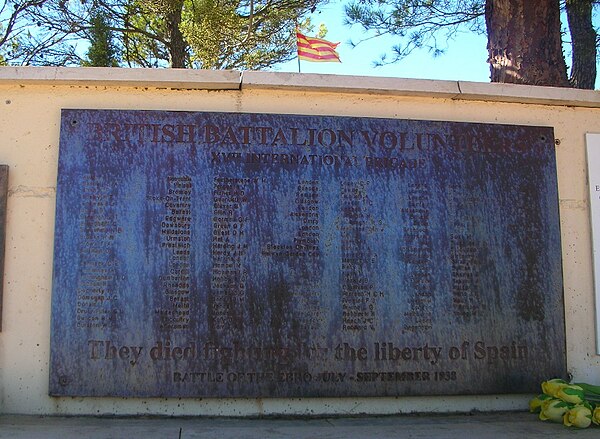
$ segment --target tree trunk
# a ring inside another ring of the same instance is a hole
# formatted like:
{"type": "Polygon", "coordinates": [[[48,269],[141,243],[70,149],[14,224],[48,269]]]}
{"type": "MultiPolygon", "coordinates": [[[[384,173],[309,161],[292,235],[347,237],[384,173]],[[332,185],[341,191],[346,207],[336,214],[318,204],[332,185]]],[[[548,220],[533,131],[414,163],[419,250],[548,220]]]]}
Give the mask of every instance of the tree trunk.
{"type": "Polygon", "coordinates": [[[187,54],[187,46],[179,27],[182,19],[182,15],[183,1],[176,1],[169,9],[165,15],[166,37],[168,43],[169,59],[170,67],[175,68],[186,68],[187,54]]]}
{"type": "Polygon", "coordinates": [[[569,81],[574,88],[587,89],[594,89],[596,77],[596,33],[592,24],[592,0],[566,0],[566,8],[568,23],[572,41],[572,62],[571,75],[569,81]]]}
{"type": "Polygon", "coordinates": [[[568,87],[566,67],[562,50],[559,0],[486,0],[485,14],[488,40],[488,48],[492,82],[568,87]]]}

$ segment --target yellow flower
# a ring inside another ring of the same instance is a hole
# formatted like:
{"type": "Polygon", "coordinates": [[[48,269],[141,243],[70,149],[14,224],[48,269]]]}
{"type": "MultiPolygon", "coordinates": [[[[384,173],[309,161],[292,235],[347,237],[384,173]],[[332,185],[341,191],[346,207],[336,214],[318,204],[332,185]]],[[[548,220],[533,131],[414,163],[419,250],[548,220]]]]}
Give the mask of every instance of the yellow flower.
{"type": "Polygon", "coordinates": [[[529,405],[529,409],[531,413],[536,413],[540,412],[542,405],[544,401],[553,398],[545,394],[541,394],[537,396],[530,400],[529,405]]]}
{"type": "Polygon", "coordinates": [[[568,383],[561,379],[552,379],[542,383],[541,387],[544,394],[551,396],[556,397],[557,392],[563,387],[568,385],[568,383]]]}
{"type": "Polygon", "coordinates": [[[593,410],[592,420],[596,425],[600,425],[600,405],[599,405],[593,410]]]}
{"type": "Polygon", "coordinates": [[[569,404],[561,400],[557,399],[547,399],[542,403],[542,407],[539,416],[540,419],[544,421],[546,420],[550,420],[558,423],[563,422],[563,418],[566,412],[569,410],[570,406],[569,404]]]}
{"type": "Polygon", "coordinates": [[[573,404],[580,404],[584,402],[585,398],[584,391],[582,387],[575,385],[566,385],[559,388],[554,396],[566,402],[573,404]]]}
{"type": "Polygon", "coordinates": [[[589,427],[592,421],[592,414],[591,410],[587,406],[579,405],[574,407],[568,411],[564,414],[563,421],[564,425],[569,426],[574,426],[580,428],[585,428],[589,427]]]}

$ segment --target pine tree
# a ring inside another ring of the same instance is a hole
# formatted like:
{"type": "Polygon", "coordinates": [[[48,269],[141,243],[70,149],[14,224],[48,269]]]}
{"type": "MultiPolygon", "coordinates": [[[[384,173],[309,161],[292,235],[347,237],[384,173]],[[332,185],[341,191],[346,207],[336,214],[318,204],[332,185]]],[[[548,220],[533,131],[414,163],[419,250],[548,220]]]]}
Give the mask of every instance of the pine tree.
{"type": "Polygon", "coordinates": [[[567,70],[562,50],[561,37],[560,9],[559,0],[486,0],[485,14],[488,40],[489,61],[492,82],[568,87],[567,70]]]}
{"type": "Polygon", "coordinates": [[[466,30],[487,34],[490,69],[492,82],[506,82],[536,85],[569,86],[590,89],[594,87],[596,76],[596,47],[598,42],[592,19],[593,6],[600,4],[600,0],[350,0],[345,8],[347,24],[360,26],[368,33],[364,40],[383,35],[395,35],[397,43],[391,48],[391,60],[385,54],[377,64],[382,65],[400,61],[416,49],[428,49],[435,55],[441,54],[456,34],[466,30]],[[571,77],[568,81],[563,53],[561,20],[560,13],[564,5],[569,26],[572,57],[571,77]]]}
{"type": "Polygon", "coordinates": [[[108,20],[105,14],[100,11],[93,13],[91,21],[91,26],[89,33],[90,46],[87,52],[87,60],[83,61],[82,65],[89,67],[119,67],[119,62],[118,49],[115,44],[108,20]]]}

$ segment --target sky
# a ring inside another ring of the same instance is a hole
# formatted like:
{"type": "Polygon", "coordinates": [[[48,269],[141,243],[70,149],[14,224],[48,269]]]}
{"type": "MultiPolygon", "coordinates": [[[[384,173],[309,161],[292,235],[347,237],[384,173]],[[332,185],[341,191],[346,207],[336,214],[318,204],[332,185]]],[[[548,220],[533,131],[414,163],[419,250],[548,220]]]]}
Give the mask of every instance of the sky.
{"type": "MultiPolygon", "coordinates": [[[[489,82],[489,68],[487,63],[486,36],[467,32],[461,33],[456,40],[449,42],[447,51],[442,55],[435,57],[426,50],[417,50],[400,62],[380,67],[374,67],[373,64],[385,51],[390,49],[394,43],[394,39],[390,37],[380,37],[363,42],[354,48],[349,44],[349,40],[357,41],[368,36],[357,26],[350,27],[343,24],[344,17],[343,2],[334,1],[321,7],[320,11],[310,16],[316,27],[322,22],[329,29],[325,39],[334,42],[341,42],[337,49],[343,63],[329,63],[301,61],[301,73],[312,73],[379,76],[410,78],[459,80],[489,82]]],[[[298,60],[294,60],[278,65],[275,70],[285,72],[298,72],[298,60]]]]}
{"type": "MultiPolygon", "coordinates": [[[[448,42],[445,54],[435,57],[426,50],[415,50],[406,58],[399,62],[381,67],[374,67],[372,63],[394,44],[394,37],[380,37],[363,42],[353,49],[348,40],[356,41],[367,36],[358,26],[350,27],[343,24],[344,17],[343,2],[338,0],[332,0],[329,4],[321,7],[319,12],[313,14],[312,21],[317,26],[323,22],[329,30],[325,39],[334,42],[340,42],[338,49],[342,63],[322,63],[301,61],[301,73],[310,73],[379,76],[426,79],[455,80],[483,82],[489,82],[490,72],[487,62],[486,36],[466,31],[458,35],[455,39],[448,42]]],[[[294,60],[278,65],[275,70],[285,72],[298,72],[298,60],[294,60]]],[[[596,85],[597,90],[600,82],[600,77],[596,85]]]]}

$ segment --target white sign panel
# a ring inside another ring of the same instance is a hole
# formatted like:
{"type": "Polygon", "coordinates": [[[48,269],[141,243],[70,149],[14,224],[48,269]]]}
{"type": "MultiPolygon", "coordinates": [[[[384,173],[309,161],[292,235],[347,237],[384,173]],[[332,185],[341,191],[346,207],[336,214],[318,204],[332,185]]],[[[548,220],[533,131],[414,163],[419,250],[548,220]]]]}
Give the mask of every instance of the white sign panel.
{"type": "Polygon", "coordinates": [[[588,179],[590,194],[590,208],[591,214],[592,236],[594,275],[596,318],[596,352],[600,356],[600,134],[587,133],[586,136],[587,152],[588,174],[588,179]]]}

